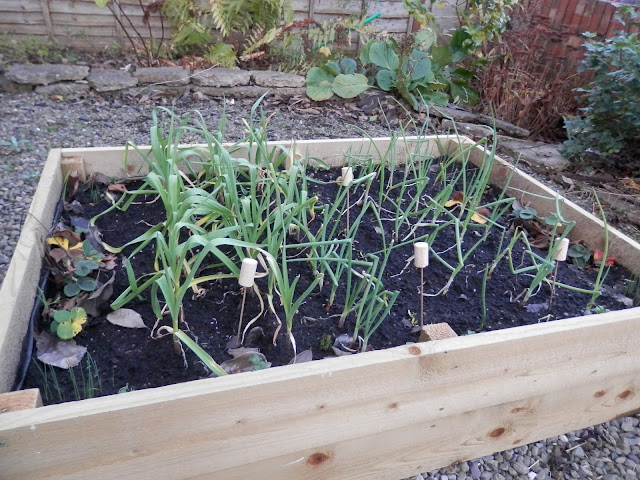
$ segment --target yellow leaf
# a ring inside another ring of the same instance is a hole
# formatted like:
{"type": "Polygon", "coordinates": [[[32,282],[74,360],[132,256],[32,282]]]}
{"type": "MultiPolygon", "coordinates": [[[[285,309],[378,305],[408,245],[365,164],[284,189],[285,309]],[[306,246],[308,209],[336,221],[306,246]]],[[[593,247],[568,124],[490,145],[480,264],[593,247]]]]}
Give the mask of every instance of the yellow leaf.
{"type": "Polygon", "coordinates": [[[60,247],[64,249],[65,250],[69,250],[68,245],[69,243],[67,239],[62,237],[51,237],[47,239],[47,243],[51,245],[55,245],[60,247]]]}
{"type": "Polygon", "coordinates": [[[323,46],[318,49],[318,51],[319,53],[324,56],[327,57],[331,55],[331,51],[328,47],[324,46],[323,46]]]}
{"type": "Polygon", "coordinates": [[[484,224],[487,223],[487,219],[480,215],[476,213],[475,213],[471,216],[471,220],[475,222],[480,224],[484,224]]]}
{"type": "Polygon", "coordinates": [[[444,205],[444,207],[448,208],[457,205],[461,205],[462,203],[462,202],[455,200],[448,200],[444,205]]]}

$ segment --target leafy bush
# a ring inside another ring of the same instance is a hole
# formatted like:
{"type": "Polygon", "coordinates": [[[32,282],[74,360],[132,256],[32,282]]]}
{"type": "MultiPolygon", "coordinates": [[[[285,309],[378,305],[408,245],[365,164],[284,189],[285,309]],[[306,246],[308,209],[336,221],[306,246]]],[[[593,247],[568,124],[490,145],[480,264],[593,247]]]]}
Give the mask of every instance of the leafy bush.
{"type": "Polygon", "coordinates": [[[385,91],[397,93],[403,98],[416,110],[423,101],[429,104],[445,105],[451,101],[466,104],[475,104],[478,99],[477,92],[467,83],[475,75],[470,71],[454,65],[468,55],[463,45],[469,36],[461,31],[455,32],[449,45],[434,46],[437,37],[431,29],[423,29],[402,44],[391,38],[382,41],[370,40],[364,47],[360,53],[359,59],[364,68],[356,74],[357,64],[353,59],[344,58],[338,63],[331,61],[320,67],[313,67],[307,74],[307,95],[317,101],[329,99],[335,94],[343,98],[352,98],[374,85],[385,91]]]}
{"type": "MultiPolygon", "coordinates": [[[[587,151],[594,151],[605,158],[624,150],[632,151],[638,147],[638,131],[640,131],[640,44],[637,33],[618,32],[617,36],[601,41],[585,42],[586,54],[580,70],[593,72],[593,79],[583,88],[577,89],[582,95],[587,107],[581,109],[584,114],[582,118],[567,121],[566,126],[569,139],[564,144],[562,151],[567,158],[577,158],[587,151]]],[[[624,7],[619,11],[630,20],[633,25],[639,25],[640,13],[629,7],[624,7]]],[[[594,34],[584,34],[589,38],[593,38],[594,34]]]]}

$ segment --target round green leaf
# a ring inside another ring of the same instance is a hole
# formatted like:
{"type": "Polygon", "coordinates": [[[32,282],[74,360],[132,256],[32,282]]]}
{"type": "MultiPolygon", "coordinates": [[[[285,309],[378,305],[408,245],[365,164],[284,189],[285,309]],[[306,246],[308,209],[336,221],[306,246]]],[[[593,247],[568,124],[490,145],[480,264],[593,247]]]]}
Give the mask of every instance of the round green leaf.
{"type": "Polygon", "coordinates": [[[367,77],[361,74],[349,74],[351,75],[340,74],[335,79],[332,86],[332,89],[334,93],[342,98],[353,98],[366,91],[369,87],[367,77]]]}
{"type": "Polygon", "coordinates": [[[411,79],[415,81],[421,80],[426,83],[432,83],[435,79],[432,71],[430,58],[423,58],[415,63],[413,66],[413,70],[411,74],[411,79]]]}
{"type": "Polygon", "coordinates": [[[79,277],[76,282],[78,287],[82,290],[87,291],[93,291],[96,289],[97,285],[95,280],[91,278],[87,277],[79,277]]]}
{"type": "Polygon", "coordinates": [[[385,42],[376,42],[371,45],[369,52],[369,56],[372,62],[379,67],[391,70],[396,70],[399,65],[399,57],[393,50],[390,44],[385,42]]]}
{"type": "Polygon", "coordinates": [[[397,81],[397,77],[396,73],[389,70],[383,69],[384,70],[379,70],[376,76],[376,80],[379,87],[380,88],[385,91],[389,91],[393,88],[397,81]]]}
{"type": "Polygon", "coordinates": [[[357,64],[356,61],[350,58],[342,58],[339,63],[339,64],[341,68],[341,72],[345,74],[350,74],[355,73],[357,68],[357,64]]]}
{"type": "Polygon", "coordinates": [[[332,86],[334,82],[334,76],[319,67],[312,67],[307,74],[307,86],[306,93],[312,100],[316,101],[329,100],[333,95],[332,86]]]}
{"type": "Polygon", "coordinates": [[[81,290],[77,284],[75,283],[70,283],[64,286],[64,293],[67,297],[71,297],[75,296],[79,294],[81,290]]]}
{"type": "Polygon", "coordinates": [[[70,339],[74,337],[74,330],[73,326],[71,322],[65,322],[58,325],[56,333],[58,337],[64,340],[70,339]]]}

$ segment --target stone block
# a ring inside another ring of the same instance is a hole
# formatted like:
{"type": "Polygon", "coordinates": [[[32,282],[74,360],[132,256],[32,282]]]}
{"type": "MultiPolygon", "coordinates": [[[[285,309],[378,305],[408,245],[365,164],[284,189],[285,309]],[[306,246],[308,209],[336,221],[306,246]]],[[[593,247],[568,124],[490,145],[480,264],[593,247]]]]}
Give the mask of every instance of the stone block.
{"type": "Polygon", "coordinates": [[[189,77],[191,73],[189,68],[183,67],[160,67],[156,68],[138,68],[133,75],[138,79],[138,84],[157,84],[172,87],[186,85],[191,81],[189,77]]]}
{"type": "Polygon", "coordinates": [[[238,86],[236,87],[221,88],[215,87],[196,87],[193,91],[198,91],[207,96],[214,97],[246,98],[258,98],[270,89],[257,86],[238,86]]]}
{"type": "Polygon", "coordinates": [[[251,77],[248,71],[235,69],[219,68],[209,68],[211,69],[196,70],[193,75],[191,81],[196,85],[200,86],[220,88],[223,87],[232,87],[249,85],[251,77]]]}
{"type": "Polygon", "coordinates": [[[63,96],[80,94],[88,92],[90,88],[87,83],[60,82],[49,85],[35,87],[35,92],[44,96],[59,95],[63,95],[63,96]]]}
{"type": "Polygon", "coordinates": [[[73,81],[85,79],[89,73],[89,67],[76,65],[48,64],[43,64],[39,65],[17,65],[9,67],[4,75],[10,80],[19,84],[42,85],[46,85],[62,81],[73,81]]]}
{"type": "Polygon", "coordinates": [[[98,70],[100,69],[93,69],[89,75],[88,79],[90,86],[99,92],[117,91],[137,85],[138,79],[134,77],[128,72],[120,70],[110,69],[98,70]]]}
{"type": "Polygon", "coordinates": [[[274,71],[249,71],[254,84],[260,86],[272,88],[275,87],[285,87],[296,88],[305,87],[306,81],[304,76],[274,71]]]}

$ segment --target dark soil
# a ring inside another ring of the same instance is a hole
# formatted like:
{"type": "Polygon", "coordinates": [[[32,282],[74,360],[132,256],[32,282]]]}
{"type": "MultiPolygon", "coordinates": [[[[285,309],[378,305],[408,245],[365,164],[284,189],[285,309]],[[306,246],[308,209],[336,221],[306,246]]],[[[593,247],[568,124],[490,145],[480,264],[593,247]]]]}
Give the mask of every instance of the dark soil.
{"type": "MultiPolygon", "coordinates": [[[[507,261],[502,260],[486,285],[486,323],[482,325],[482,281],[484,268],[494,260],[499,250],[500,232],[493,230],[467,262],[446,295],[425,297],[425,323],[447,322],[460,336],[483,330],[493,330],[582,315],[591,296],[562,289],[556,290],[551,309],[532,313],[519,303],[511,301],[531,282],[531,276],[511,274],[507,261]]],[[[75,340],[86,347],[99,372],[100,388],[94,395],[117,393],[121,388],[141,389],[182,382],[206,377],[209,373],[190,351],[186,351],[187,369],[181,357],[175,354],[171,335],[155,340],[149,334],[156,320],[148,301],[144,298],[125,306],[140,313],[149,329],[130,329],[111,325],[104,316],[92,318],[75,340]]],[[[241,289],[235,279],[204,284],[205,294],[197,298],[187,298],[184,304],[184,317],[191,335],[219,363],[232,358],[227,352],[227,344],[237,331],[242,298],[241,289]]],[[[369,340],[368,349],[376,350],[418,341],[414,326],[420,312],[419,293],[420,273],[410,260],[414,248],[409,244],[394,250],[389,259],[384,276],[385,287],[400,294],[390,314],[369,340]]],[[[353,333],[354,317],[350,315],[343,329],[339,331],[337,324],[344,298],[343,288],[339,289],[333,306],[326,308],[330,284],[321,291],[316,290],[301,307],[292,328],[298,353],[311,348],[314,360],[333,355],[332,349],[321,349],[321,340],[328,335],[332,340],[344,333],[353,333]]],[[[110,245],[121,245],[143,233],[151,226],[164,220],[164,213],[159,202],[147,197],[124,212],[116,211],[100,218],[97,224],[104,242],[110,245]]],[[[257,346],[273,366],[286,365],[293,359],[293,350],[286,340],[283,327],[274,346],[272,340],[277,324],[274,314],[267,311],[256,324],[263,328],[264,335],[249,339],[250,346],[257,346]]],[[[593,264],[581,269],[570,263],[560,262],[558,276],[562,283],[589,289],[593,283],[597,270],[593,264]]],[[[360,254],[379,251],[382,245],[375,221],[365,216],[356,238],[355,249],[360,254]]],[[[311,183],[310,193],[319,196],[318,204],[331,203],[337,192],[337,172],[315,172],[314,176],[320,183],[311,183]]],[[[435,294],[446,284],[450,272],[432,256],[425,274],[425,294],[435,294]]],[[[45,402],[50,403],[77,399],[68,373],[56,369],[60,393],[54,389],[45,402]]],[[[441,231],[431,247],[449,261],[454,260],[456,239],[453,231],[441,231]]],[[[154,253],[151,247],[133,256],[131,260],[137,275],[153,271],[154,253]]],[[[290,276],[301,275],[296,292],[303,292],[312,280],[311,270],[306,262],[290,263],[290,276]]],[[[92,204],[89,191],[79,195],[84,217],[91,218],[109,205],[105,200],[92,204]]],[[[610,269],[606,283],[619,293],[624,293],[624,280],[629,274],[615,266],[610,269]]],[[[42,365],[34,358],[24,387],[42,387],[42,365]]],[[[129,285],[120,256],[116,271],[113,300],[129,285]]],[[[611,310],[624,308],[609,289],[598,298],[597,305],[611,310]]],[[[250,292],[243,317],[245,323],[259,312],[258,300],[250,292]]],[[[529,305],[549,302],[550,290],[546,283],[529,301],[529,305]]],[[[483,230],[478,226],[472,226],[461,247],[467,248],[475,243],[483,230]]],[[[513,261],[521,259],[524,246],[517,243],[513,261]]],[[[505,216],[498,221],[505,226],[513,225],[514,218],[505,216]]],[[[266,281],[262,279],[255,281],[262,292],[266,292],[266,281]]],[[[432,182],[426,195],[434,195],[439,187],[432,182]]],[[[487,201],[500,193],[486,190],[487,201]]],[[[385,231],[392,231],[392,222],[384,221],[385,231]]],[[[360,190],[353,189],[352,202],[359,197],[360,190]]],[[[351,219],[357,215],[357,206],[351,211],[351,219]]],[[[382,210],[382,218],[391,217],[382,210]]],[[[111,273],[102,273],[104,281],[111,273]]]]}

